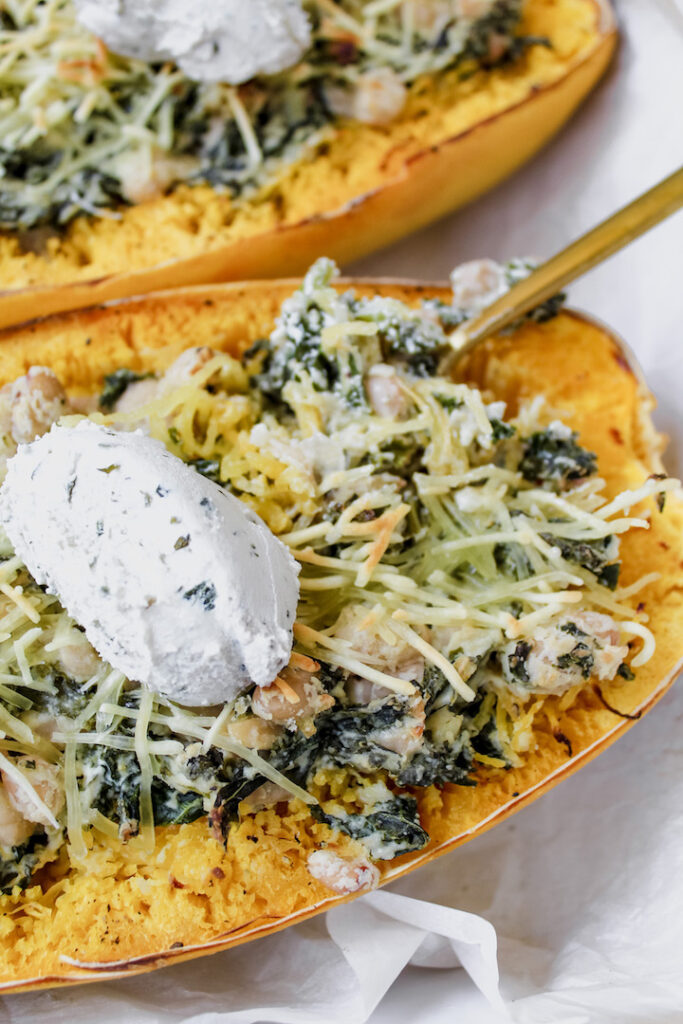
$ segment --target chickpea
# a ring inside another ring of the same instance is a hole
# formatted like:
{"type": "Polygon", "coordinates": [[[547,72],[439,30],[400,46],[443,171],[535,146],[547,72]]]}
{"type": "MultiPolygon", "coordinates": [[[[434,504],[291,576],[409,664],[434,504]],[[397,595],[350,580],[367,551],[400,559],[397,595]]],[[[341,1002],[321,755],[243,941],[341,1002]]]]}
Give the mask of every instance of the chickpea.
{"type": "MultiPolygon", "coordinates": [[[[62,809],[65,797],[59,781],[59,768],[39,758],[20,757],[16,761],[16,767],[24,774],[39,797],[50,812],[55,817],[62,809]]],[[[2,772],[2,780],[9,802],[22,819],[47,826],[51,824],[43,809],[37,806],[23,788],[6,772],[2,772]]],[[[29,834],[34,830],[30,827],[29,834]]]]}
{"type": "Polygon", "coordinates": [[[119,413],[130,413],[151,402],[158,396],[159,388],[159,381],[153,378],[144,378],[129,384],[114,406],[114,410],[119,413]]]}
{"type": "Polygon", "coordinates": [[[215,350],[207,346],[199,346],[188,349],[181,353],[166,371],[161,381],[161,393],[169,392],[190,382],[191,377],[199,371],[212,359],[218,354],[215,350]]]}
{"type": "Polygon", "coordinates": [[[371,125],[384,125],[395,119],[402,112],[407,96],[406,87],[398,75],[391,68],[380,68],[360,75],[355,85],[349,89],[328,88],[326,95],[327,101],[334,113],[371,125]]]}
{"type": "Polygon", "coordinates": [[[37,366],[30,368],[26,375],[15,380],[10,386],[10,429],[13,439],[18,443],[27,443],[46,433],[50,428],[70,407],[64,389],[55,374],[49,368],[37,366]]]}
{"type": "Polygon", "coordinates": [[[274,723],[268,722],[258,717],[249,717],[232,722],[226,727],[231,738],[243,744],[246,748],[260,750],[269,749],[275,744],[282,734],[282,728],[274,723]]]}
{"type": "Polygon", "coordinates": [[[331,849],[321,849],[310,852],[307,863],[309,873],[332,891],[341,895],[346,895],[364,889],[371,889],[376,887],[380,879],[379,870],[365,857],[350,858],[341,856],[331,849]]]}
{"type": "Polygon", "coordinates": [[[367,374],[365,384],[366,390],[370,404],[377,415],[389,419],[398,420],[404,416],[408,407],[408,403],[398,375],[393,368],[385,364],[380,363],[372,367],[367,374]]]}
{"type": "Polygon", "coordinates": [[[84,639],[82,643],[70,644],[59,649],[58,656],[63,670],[66,675],[77,682],[84,682],[92,677],[97,672],[101,665],[101,661],[95,649],[84,639]]]}
{"type": "Polygon", "coordinates": [[[19,846],[27,840],[34,830],[34,825],[25,818],[15,807],[11,801],[5,786],[0,785],[0,845],[7,847],[19,846]]]}
{"type": "Polygon", "coordinates": [[[257,715],[266,720],[281,723],[307,718],[311,718],[334,704],[334,699],[325,692],[310,672],[288,666],[280,674],[279,678],[285,685],[279,687],[276,681],[267,686],[256,687],[252,699],[252,708],[257,715]]]}

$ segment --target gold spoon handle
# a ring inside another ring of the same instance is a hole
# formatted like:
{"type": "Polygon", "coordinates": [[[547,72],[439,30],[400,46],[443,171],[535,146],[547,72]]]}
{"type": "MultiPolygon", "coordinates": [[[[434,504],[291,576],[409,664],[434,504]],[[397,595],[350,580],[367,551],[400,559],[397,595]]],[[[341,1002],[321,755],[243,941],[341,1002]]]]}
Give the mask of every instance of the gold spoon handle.
{"type": "Polygon", "coordinates": [[[497,333],[554,295],[570,282],[610,256],[683,206],[683,167],[605,220],[533,271],[531,275],[513,287],[472,320],[462,325],[451,337],[453,346],[460,357],[489,335],[497,333]]]}

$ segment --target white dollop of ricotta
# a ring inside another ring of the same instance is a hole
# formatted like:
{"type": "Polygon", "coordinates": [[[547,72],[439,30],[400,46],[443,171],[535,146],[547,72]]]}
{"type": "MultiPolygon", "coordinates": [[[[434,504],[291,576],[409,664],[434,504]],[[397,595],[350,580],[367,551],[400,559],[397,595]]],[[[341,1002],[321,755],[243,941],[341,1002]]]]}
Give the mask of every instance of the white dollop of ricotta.
{"type": "Polygon", "coordinates": [[[173,60],[189,78],[199,81],[240,84],[259,74],[274,74],[297,63],[310,43],[310,25],[300,0],[213,0],[209,3],[197,3],[192,0],[75,0],[77,17],[86,28],[102,39],[113,52],[151,62],[173,60]]]}
{"type": "Polygon", "coordinates": [[[40,439],[21,447],[8,464],[7,477],[0,491],[0,519],[16,551],[36,580],[57,596],[103,659],[133,679],[184,705],[209,705],[229,701],[251,684],[268,685],[289,660],[298,596],[298,566],[288,550],[250,508],[168,452],[162,443],[143,434],[114,431],[86,420],[73,427],[56,426],[40,439]]]}

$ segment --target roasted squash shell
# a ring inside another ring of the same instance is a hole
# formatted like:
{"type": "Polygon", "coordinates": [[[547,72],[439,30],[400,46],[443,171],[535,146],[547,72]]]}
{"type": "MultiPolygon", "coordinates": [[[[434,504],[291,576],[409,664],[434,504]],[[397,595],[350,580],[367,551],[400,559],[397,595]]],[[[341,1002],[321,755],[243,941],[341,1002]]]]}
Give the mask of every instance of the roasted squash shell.
{"type": "MultiPolygon", "coordinates": [[[[87,873],[70,867],[66,855],[45,869],[28,890],[0,898],[0,991],[15,991],[127,976],[225,949],[297,923],[341,902],[306,872],[306,854],[322,838],[306,807],[295,802],[282,817],[273,808],[244,818],[225,849],[208,834],[205,821],[157,830],[157,847],[153,856],[105,839],[90,850],[87,873]]],[[[683,501],[670,493],[663,516],[652,510],[650,530],[627,534],[622,543],[622,579],[627,584],[647,572],[659,572],[659,578],[643,590],[641,599],[657,644],[655,656],[631,679],[583,690],[574,704],[564,711],[549,697],[534,732],[535,745],[519,769],[482,768],[476,787],[432,787],[419,792],[420,814],[432,840],[425,849],[382,865],[382,884],[392,881],[497,824],[600,754],[654,705],[672,683],[683,658],[680,624],[683,610],[683,501]]],[[[661,441],[651,423],[652,398],[629,351],[610,330],[580,313],[565,311],[545,324],[528,323],[509,336],[493,339],[478,348],[459,369],[461,377],[506,400],[512,414],[521,398],[542,393],[597,455],[609,495],[637,485],[660,469],[661,441]]],[[[187,346],[207,344],[235,353],[270,330],[281,303],[295,285],[292,281],[207,286],[168,292],[56,317],[0,333],[1,383],[15,378],[32,365],[48,365],[74,394],[98,391],[104,374],[124,365],[136,370],[162,370],[187,346]]],[[[381,293],[414,304],[427,297],[449,300],[447,287],[385,282],[353,282],[361,294],[381,293]]]]}

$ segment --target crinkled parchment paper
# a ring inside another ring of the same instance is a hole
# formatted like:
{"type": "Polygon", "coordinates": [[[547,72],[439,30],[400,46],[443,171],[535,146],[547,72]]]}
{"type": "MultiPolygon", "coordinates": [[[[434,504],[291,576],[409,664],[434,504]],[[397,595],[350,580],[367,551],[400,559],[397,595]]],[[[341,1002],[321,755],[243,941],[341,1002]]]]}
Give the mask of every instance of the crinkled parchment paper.
{"type": "MultiPolygon", "coordinates": [[[[330,1024],[439,1024],[456,1020],[479,1024],[513,1020],[521,1024],[672,1024],[683,1021],[683,688],[679,688],[603,756],[503,825],[392,886],[290,930],[228,952],[128,980],[0,999],[0,1020],[19,1024],[249,1024],[255,1022],[330,1024]]],[[[478,256],[548,255],[683,162],[680,98],[683,93],[683,6],[676,0],[622,0],[618,5],[624,38],[615,69],[557,141],[508,183],[456,216],[351,269],[364,274],[443,278],[456,262],[478,256]]],[[[683,216],[678,215],[571,287],[571,302],[607,321],[632,345],[660,402],[658,425],[672,436],[669,471],[683,472],[683,333],[681,265],[683,216]]]]}

